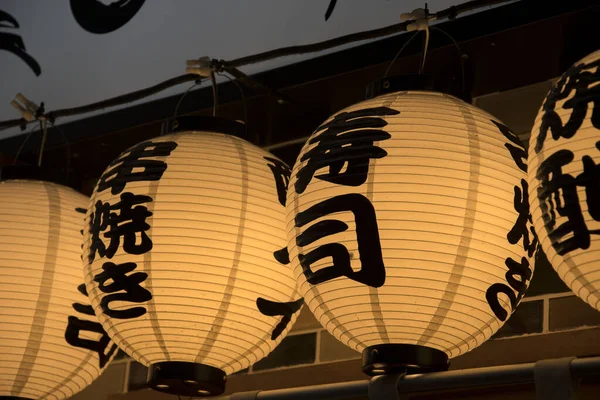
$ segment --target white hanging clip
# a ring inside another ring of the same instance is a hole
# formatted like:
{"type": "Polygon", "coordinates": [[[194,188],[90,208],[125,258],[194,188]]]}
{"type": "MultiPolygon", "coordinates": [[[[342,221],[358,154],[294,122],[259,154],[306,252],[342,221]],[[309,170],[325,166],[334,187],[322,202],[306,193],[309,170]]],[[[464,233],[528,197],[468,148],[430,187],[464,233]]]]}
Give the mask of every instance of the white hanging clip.
{"type": "Polygon", "coordinates": [[[186,73],[195,74],[199,75],[201,77],[210,77],[214,72],[215,68],[210,57],[205,56],[198,59],[190,60],[186,60],[186,73]]]}
{"type": "Polygon", "coordinates": [[[11,105],[17,110],[26,121],[30,122],[30,121],[38,118],[37,114],[39,109],[38,105],[33,102],[29,100],[22,94],[18,93],[15,98],[15,99],[11,101],[11,105]]]}
{"type": "Polygon", "coordinates": [[[414,21],[407,25],[407,31],[424,31],[428,30],[429,26],[429,13],[427,8],[418,8],[409,13],[402,13],[400,17],[401,21],[414,21]]]}

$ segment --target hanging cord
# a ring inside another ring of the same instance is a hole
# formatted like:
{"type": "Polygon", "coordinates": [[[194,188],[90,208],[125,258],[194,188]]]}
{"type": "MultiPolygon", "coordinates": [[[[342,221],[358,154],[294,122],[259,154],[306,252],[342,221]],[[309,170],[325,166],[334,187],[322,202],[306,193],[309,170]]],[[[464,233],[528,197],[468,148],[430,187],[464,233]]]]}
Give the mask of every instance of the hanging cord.
{"type": "MultiPolygon", "coordinates": [[[[248,111],[247,106],[246,97],[243,90],[241,86],[237,81],[238,80],[234,79],[228,75],[223,73],[217,73],[217,75],[222,76],[226,78],[236,86],[240,95],[243,105],[243,111],[244,119],[243,119],[245,127],[245,134],[247,138],[248,129],[247,127],[248,121],[248,111]]],[[[257,140],[258,138],[259,137],[254,138],[257,140]]]]}
{"type": "Polygon", "coordinates": [[[18,158],[24,147],[27,142],[34,132],[35,126],[34,124],[26,136],[19,148],[17,152],[13,161],[13,165],[16,165],[18,158]]]}
{"type": "Polygon", "coordinates": [[[422,56],[422,59],[419,70],[419,74],[423,74],[425,65],[429,42],[429,38],[430,32],[429,34],[429,29],[425,29],[424,32],[425,36],[424,40],[424,44],[422,56]]]}
{"type": "MultiPolygon", "coordinates": [[[[425,65],[426,59],[429,43],[430,32],[429,31],[429,21],[430,15],[427,3],[425,3],[425,7],[423,11],[424,13],[422,21],[418,21],[413,25],[417,25],[416,29],[423,30],[425,35],[422,55],[421,66],[420,64],[419,74],[423,74],[425,65]]],[[[409,25],[408,29],[410,30],[412,25],[409,25]]]]}
{"type": "Polygon", "coordinates": [[[218,61],[206,56],[196,59],[186,60],[186,72],[188,73],[195,74],[202,78],[207,78],[211,79],[213,99],[213,117],[216,117],[218,102],[218,92],[215,71],[220,71],[220,65],[218,61]]]}
{"type": "Polygon", "coordinates": [[[421,58],[419,65],[419,74],[423,73],[429,42],[429,21],[436,19],[430,13],[426,2],[425,7],[416,9],[409,13],[404,13],[400,15],[401,20],[409,22],[407,26],[407,31],[424,31],[425,34],[423,48],[421,58]]]}
{"type": "Polygon", "coordinates": [[[395,56],[388,66],[382,78],[386,78],[392,66],[402,52],[418,34],[418,32],[415,32],[404,44],[396,54],[395,56]]]}
{"type": "Polygon", "coordinates": [[[173,120],[177,117],[179,108],[182,102],[187,95],[192,89],[200,84],[200,81],[197,81],[197,82],[191,85],[188,88],[182,95],[179,99],[174,110],[173,119],[173,120]]]}
{"type": "Polygon", "coordinates": [[[458,43],[452,36],[442,29],[432,25],[431,29],[439,32],[443,34],[451,40],[455,47],[458,52],[459,56],[461,71],[461,89],[463,96],[465,93],[465,74],[464,61],[463,54],[458,43]]]}
{"type": "MultiPolygon", "coordinates": [[[[400,23],[377,29],[359,32],[312,44],[285,47],[235,59],[230,61],[222,61],[221,69],[230,71],[230,68],[257,63],[281,57],[317,52],[359,41],[370,40],[392,35],[406,30],[411,21],[405,21],[400,23]]],[[[49,121],[62,117],[83,114],[140,100],[179,84],[197,80],[197,74],[186,74],[168,80],[147,88],[98,102],[78,107],[58,110],[44,114],[49,121]]],[[[431,19],[438,20],[446,19],[453,20],[460,14],[481,8],[516,1],[514,0],[472,0],[448,8],[431,15],[431,19]]],[[[0,121],[0,130],[21,126],[23,130],[29,121],[23,118],[0,121]]]]}
{"type": "Polygon", "coordinates": [[[211,71],[210,78],[210,79],[212,83],[213,103],[213,117],[216,117],[218,104],[218,91],[216,79],[214,71],[211,71]]]}
{"type": "Polygon", "coordinates": [[[65,147],[66,149],[67,160],[66,175],[66,179],[68,182],[69,178],[71,163],[71,151],[70,147],[71,145],[65,134],[60,127],[56,125],[53,123],[51,123],[52,127],[56,129],[62,137],[66,145],[65,147]]]}
{"type": "Polygon", "coordinates": [[[39,154],[38,159],[38,167],[41,167],[42,163],[44,149],[47,137],[47,120],[44,118],[39,120],[40,131],[42,132],[42,136],[41,141],[39,154]]]}

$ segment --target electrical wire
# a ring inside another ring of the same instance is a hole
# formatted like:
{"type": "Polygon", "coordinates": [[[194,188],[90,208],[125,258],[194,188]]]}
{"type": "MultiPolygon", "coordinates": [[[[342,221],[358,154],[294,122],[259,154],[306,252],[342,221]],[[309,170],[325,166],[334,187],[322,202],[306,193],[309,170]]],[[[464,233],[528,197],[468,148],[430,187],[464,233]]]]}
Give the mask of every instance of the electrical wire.
{"type": "MultiPolygon", "coordinates": [[[[77,107],[57,110],[47,113],[43,115],[51,122],[60,117],[72,116],[100,110],[106,108],[112,107],[137,101],[183,83],[198,80],[198,75],[194,74],[186,74],[173,78],[169,79],[153,86],[126,94],[118,96],[98,102],[77,107]]],[[[29,122],[22,118],[4,121],[0,121],[0,131],[8,128],[27,125],[29,122]]]]}
{"type": "MultiPolygon", "coordinates": [[[[237,67],[257,63],[286,56],[303,54],[317,52],[359,41],[374,39],[406,31],[407,25],[415,21],[406,21],[400,23],[377,29],[359,32],[324,41],[306,45],[299,45],[280,48],[253,55],[247,56],[232,60],[228,62],[224,62],[224,66],[237,67]]],[[[514,0],[472,0],[448,8],[431,15],[437,20],[448,19],[453,20],[460,14],[484,7],[489,7],[498,4],[516,1],[514,0]]]]}
{"type": "Polygon", "coordinates": [[[150,87],[119,96],[114,97],[106,100],[78,107],[67,109],[61,109],[45,114],[51,119],[59,117],[71,116],[95,111],[114,106],[137,101],[149,96],[153,95],[172,87],[186,82],[195,81],[199,79],[198,75],[194,74],[186,74],[172,78],[150,87]]]}
{"type": "Polygon", "coordinates": [[[408,45],[418,34],[419,32],[417,31],[408,39],[396,54],[395,56],[388,66],[382,78],[386,78],[392,66],[402,52],[408,45]]]}
{"type": "Polygon", "coordinates": [[[461,71],[461,89],[463,96],[465,93],[465,74],[464,61],[463,54],[457,41],[449,34],[445,31],[440,28],[433,26],[430,29],[437,31],[443,34],[451,40],[457,50],[459,54],[460,63],[461,71]]]}
{"type": "MultiPolygon", "coordinates": [[[[218,61],[222,70],[261,62],[287,56],[318,52],[355,42],[375,39],[395,34],[406,30],[407,26],[414,21],[404,21],[404,22],[377,29],[359,32],[320,42],[305,45],[289,46],[235,59],[228,61],[218,61]]],[[[56,110],[43,115],[50,121],[62,117],[83,114],[140,100],[144,98],[185,82],[196,81],[199,77],[195,74],[185,74],[173,78],[147,88],[98,102],[78,107],[56,110]]],[[[481,8],[516,1],[514,0],[472,0],[442,10],[431,16],[437,20],[448,19],[453,20],[460,14],[481,8]]],[[[18,126],[26,126],[29,122],[22,118],[0,121],[0,130],[18,126]]]]}

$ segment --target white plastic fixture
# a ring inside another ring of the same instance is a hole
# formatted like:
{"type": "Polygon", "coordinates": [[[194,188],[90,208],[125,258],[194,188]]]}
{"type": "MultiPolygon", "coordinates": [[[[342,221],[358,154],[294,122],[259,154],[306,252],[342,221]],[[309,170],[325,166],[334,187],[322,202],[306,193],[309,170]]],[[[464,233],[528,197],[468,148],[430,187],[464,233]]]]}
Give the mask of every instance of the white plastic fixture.
{"type": "Polygon", "coordinates": [[[560,277],[576,295],[596,309],[600,310],[600,169],[600,72],[600,49],[582,59],[569,68],[553,86],[542,104],[531,133],[529,156],[529,180],[533,222],[539,235],[541,245],[550,262],[560,277]]]}
{"type": "MultiPolygon", "coordinates": [[[[480,345],[499,329],[521,300],[532,276],[534,266],[529,261],[538,245],[529,227],[525,151],[517,136],[494,117],[454,97],[434,92],[410,91],[383,95],[351,106],[333,115],[316,130],[304,146],[293,168],[287,198],[287,226],[291,264],[305,302],[324,327],[341,342],[358,351],[385,344],[406,345],[401,352],[427,348],[445,353],[442,358],[455,357],[480,345]]],[[[381,373],[375,364],[368,373],[381,373]]]]}
{"type": "Polygon", "coordinates": [[[81,230],[88,198],[72,189],[48,182],[21,180],[0,181],[0,313],[0,397],[57,400],[69,398],[93,382],[116,353],[116,347],[104,332],[92,310],[84,289],[81,259],[81,230]]]}
{"type": "Polygon", "coordinates": [[[216,132],[228,132],[220,128],[199,128],[153,139],[130,148],[112,163],[103,174],[92,196],[88,214],[84,248],[85,280],[95,311],[111,338],[130,356],[153,370],[152,388],[175,394],[219,393],[223,389],[194,375],[192,365],[208,366],[209,381],[224,380],[226,375],[244,369],[266,356],[279,344],[291,327],[302,304],[287,259],[285,224],[285,192],[290,170],[284,163],[265,151],[235,136],[216,132]],[[167,369],[180,379],[189,381],[189,387],[177,388],[169,381],[158,382],[168,374],[167,369]]]}

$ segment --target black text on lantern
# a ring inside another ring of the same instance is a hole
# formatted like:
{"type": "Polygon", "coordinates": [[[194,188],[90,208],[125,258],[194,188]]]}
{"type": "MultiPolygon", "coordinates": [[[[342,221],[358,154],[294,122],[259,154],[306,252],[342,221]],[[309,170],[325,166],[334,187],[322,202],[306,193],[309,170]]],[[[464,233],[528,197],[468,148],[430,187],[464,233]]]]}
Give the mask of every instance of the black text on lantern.
{"type": "MultiPolygon", "coordinates": [[[[96,190],[98,194],[110,188],[112,195],[120,194],[119,201],[113,204],[98,199],[89,217],[90,243],[88,262],[92,263],[97,255],[103,258],[112,259],[120,247],[126,254],[141,255],[150,251],[153,246],[152,240],[146,233],[151,227],[147,221],[153,214],[148,209],[147,204],[153,201],[152,197],[124,191],[129,182],[159,181],[168,167],[165,161],[148,158],[157,157],[168,157],[177,146],[175,142],[157,142],[147,141],[132,147],[110,164],[109,169],[101,176],[96,190]],[[108,239],[108,246],[104,241],[108,239]]],[[[142,305],[125,309],[114,309],[110,307],[113,301],[136,303],[143,303],[152,299],[152,294],[140,285],[146,280],[148,274],[134,271],[138,267],[136,262],[115,263],[107,261],[102,264],[102,271],[96,274],[93,279],[98,285],[98,289],[105,294],[100,303],[103,313],[112,318],[121,319],[137,318],[145,314],[147,309],[142,305]]]]}

